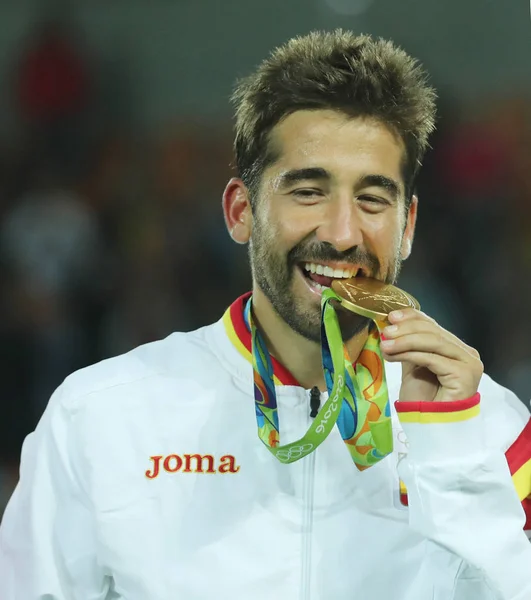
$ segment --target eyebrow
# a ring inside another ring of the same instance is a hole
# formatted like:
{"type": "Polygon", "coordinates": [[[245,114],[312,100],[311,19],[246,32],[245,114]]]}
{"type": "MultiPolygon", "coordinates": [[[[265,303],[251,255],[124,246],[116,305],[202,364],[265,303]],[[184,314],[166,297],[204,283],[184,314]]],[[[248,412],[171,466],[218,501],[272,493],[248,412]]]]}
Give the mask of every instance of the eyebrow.
{"type": "MultiPolygon", "coordinates": [[[[309,168],[295,169],[284,172],[279,178],[279,188],[287,188],[297,183],[304,181],[324,180],[329,181],[332,179],[331,175],[326,169],[319,167],[313,167],[309,168]]],[[[384,189],[392,196],[395,201],[400,197],[400,184],[395,180],[386,176],[378,174],[366,174],[358,182],[356,188],[375,187],[384,189]]]]}
{"type": "Polygon", "coordinates": [[[312,167],[310,168],[295,169],[284,172],[279,178],[279,188],[286,188],[290,186],[303,181],[318,180],[331,180],[331,175],[326,169],[318,167],[312,167]]]}

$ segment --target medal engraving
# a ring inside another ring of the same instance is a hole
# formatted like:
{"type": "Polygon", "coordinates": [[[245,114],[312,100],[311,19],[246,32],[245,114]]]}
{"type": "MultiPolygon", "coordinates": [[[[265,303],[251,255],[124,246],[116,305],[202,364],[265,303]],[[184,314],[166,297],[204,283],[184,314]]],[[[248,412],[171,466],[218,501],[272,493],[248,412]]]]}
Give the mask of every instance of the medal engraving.
{"type": "Polygon", "coordinates": [[[346,280],[336,280],[332,282],[332,290],[341,297],[341,306],[358,314],[376,321],[386,321],[389,313],[393,311],[408,308],[420,309],[418,301],[409,294],[393,285],[373,279],[360,277],[346,280]]]}

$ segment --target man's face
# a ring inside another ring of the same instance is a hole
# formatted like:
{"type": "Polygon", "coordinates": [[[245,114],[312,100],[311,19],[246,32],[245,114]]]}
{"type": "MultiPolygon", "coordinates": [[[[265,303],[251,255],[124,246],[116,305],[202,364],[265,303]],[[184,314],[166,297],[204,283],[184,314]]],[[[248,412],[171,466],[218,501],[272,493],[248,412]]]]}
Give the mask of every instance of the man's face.
{"type": "MultiPolygon", "coordinates": [[[[404,145],[386,126],[374,120],[353,118],[328,110],[294,112],[273,129],[270,142],[278,153],[278,159],[264,171],[255,205],[249,251],[254,283],[267,298],[277,312],[291,328],[306,338],[319,343],[320,337],[320,302],[323,286],[329,287],[333,278],[356,276],[372,277],[392,284],[397,280],[402,258],[408,253],[413,233],[416,206],[406,215],[401,167],[404,156],[404,145]]],[[[368,320],[341,310],[339,315],[344,337],[348,339],[366,327],[368,320]]]]}

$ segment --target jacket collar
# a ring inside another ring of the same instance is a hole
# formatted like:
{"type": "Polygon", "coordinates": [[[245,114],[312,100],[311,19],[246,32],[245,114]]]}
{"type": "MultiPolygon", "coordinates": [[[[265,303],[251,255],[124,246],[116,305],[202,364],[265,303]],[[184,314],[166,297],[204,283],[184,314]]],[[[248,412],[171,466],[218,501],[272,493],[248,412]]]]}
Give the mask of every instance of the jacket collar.
{"type": "MultiPolygon", "coordinates": [[[[250,364],[252,364],[251,333],[244,317],[245,306],[251,295],[251,291],[240,297],[232,303],[226,311],[222,319],[226,334],[234,347],[250,364]]],[[[283,385],[298,386],[300,385],[290,372],[277,360],[273,356],[271,358],[274,374],[274,379],[275,385],[283,385]]]]}

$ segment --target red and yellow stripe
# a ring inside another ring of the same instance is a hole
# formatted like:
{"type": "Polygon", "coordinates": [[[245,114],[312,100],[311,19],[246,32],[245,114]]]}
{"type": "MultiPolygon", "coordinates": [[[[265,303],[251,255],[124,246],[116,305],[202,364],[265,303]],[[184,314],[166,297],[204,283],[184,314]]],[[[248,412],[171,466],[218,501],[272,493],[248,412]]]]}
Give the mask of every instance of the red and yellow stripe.
{"type": "MultiPolygon", "coordinates": [[[[526,426],[518,437],[506,453],[506,457],[514,485],[525,512],[526,516],[526,522],[523,529],[531,531],[531,417],[526,426]]],[[[417,410],[410,406],[410,412],[399,415],[402,422],[404,414],[414,415],[418,414],[427,415],[449,414],[444,412],[417,410]]],[[[400,479],[400,500],[403,505],[408,506],[408,498],[407,489],[404,483],[400,479]]],[[[448,404],[462,404],[461,414],[468,415],[472,407],[464,403],[470,403],[472,398],[468,401],[463,401],[463,403],[447,403],[448,404]]],[[[424,421],[415,416],[408,422],[448,422],[431,418],[424,421]]],[[[409,404],[413,405],[419,403],[395,403],[403,405],[409,404]]],[[[465,419],[455,419],[455,421],[464,420],[471,417],[465,415],[465,419]]]]}
{"type": "Polygon", "coordinates": [[[475,395],[468,399],[460,401],[446,402],[395,402],[395,407],[401,422],[412,423],[445,423],[465,421],[475,417],[479,414],[480,408],[480,394],[476,393],[475,395]]]}
{"type": "MultiPolygon", "coordinates": [[[[232,343],[241,355],[252,365],[252,346],[251,335],[244,318],[244,312],[246,303],[251,295],[250,292],[243,295],[234,302],[226,311],[222,319],[227,335],[232,343]]],[[[271,358],[274,374],[274,381],[275,385],[287,385],[298,386],[300,385],[288,370],[272,356],[271,358]]]]}
{"type": "Polygon", "coordinates": [[[531,417],[526,426],[515,441],[507,451],[506,456],[509,467],[517,493],[522,503],[527,519],[525,529],[531,530],[531,417]]]}
{"type": "Polygon", "coordinates": [[[402,505],[407,507],[409,505],[408,498],[408,493],[407,488],[403,481],[399,479],[400,491],[400,501],[402,505]]]}

